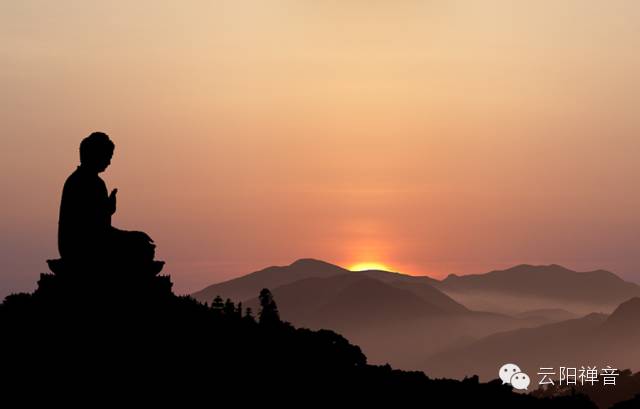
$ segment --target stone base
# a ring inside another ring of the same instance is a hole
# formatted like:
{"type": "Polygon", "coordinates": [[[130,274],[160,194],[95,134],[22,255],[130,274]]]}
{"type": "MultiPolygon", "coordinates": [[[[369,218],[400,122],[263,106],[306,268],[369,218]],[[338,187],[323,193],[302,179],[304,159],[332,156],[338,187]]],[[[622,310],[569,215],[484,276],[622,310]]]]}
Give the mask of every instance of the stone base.
{"type": "Polygon", "coordinates": [[[53,274],[46,273],[41,275],[34,296],[41,298],[52,298],[79,301],[97,300],[115,302],[119,300],[125,302],[131,301],[142,302],[172,296],[172,283],[168,275],[158,275],[164,266],[164,261],[152,261],[143,265],[111,265],[103,263],[85,263],[72,262],[62,259],[46,260],[53,274]]]}

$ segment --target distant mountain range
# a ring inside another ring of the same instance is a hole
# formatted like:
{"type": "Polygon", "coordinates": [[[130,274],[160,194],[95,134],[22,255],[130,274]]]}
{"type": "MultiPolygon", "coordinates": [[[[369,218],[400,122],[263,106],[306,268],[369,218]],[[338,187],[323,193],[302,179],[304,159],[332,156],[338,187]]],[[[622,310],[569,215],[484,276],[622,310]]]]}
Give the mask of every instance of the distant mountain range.
{"type": "Polygon", "coordinates": [[[217,295],[239,301],[255,310],[259,307],[255,295],[263,288],[271,289],[284,319],[296,325],[315,329],[326,328],[338,331],[363,348],[370,360],[381,363],[388,362],[406,369],[422,369],[431,361],[436,369],[437,357],[452,349],[469,348],[492,334],[520,330],[577,318],[585,311],[610,311],[619,303],[640,293],[640,286],[624,281],[611,273],[603,272],[578,273],[559,266],[518,266],[511,269],[470,276],[450,276],[441,281],[425,276],[412,276],[399,273],[376,270],[353,272],[338,266],[315,259],[301,259],[288,266],[274,266],[234,279],[210,286],[192,295],[200,301],[209,302],[217,295]]]}
{"type": "Polygon", "coordinates": [[[560,366],[580,368],[590,366],[596,366],[600,369],[608,365],[619,370],[640,367],[640,298],[635,297],[623,303],[610,315],[593,313],[583,317],[532,328],[521,329],[493,334],[463,347],[456,347],[427,359],[421,368],[434,376],[451,377],[463,377],[467,375],[476,374],[485,379],[494,379],[497,375],[497,370],[503,363],[512,362],[517,363],[522,370],[534,374],[544,367],[553,367],[557,372],[560,366]]]}
{"type": "Polygon", "coordinates": [[[350,272],[350,271],[341,267],[321,261],[312,259],[300,259],[288,266],[272,266],[243,276],[219,283],[211,285],[191,295],[200,302],[209,302],[218,295],[234,300],[241,301],[254,297],[263,288],[267,288],[271,289],[300,280],[313,277],[316,278],[329,277],[350,272]]]}
{"type": "Polygon", "coordinates": [[[610,312],[622,302],[634,296],[640,296],[640,288],[637,284],[625,281],[611,272],[600,270],[585,272],[577,272],[558,265],[538,266],[520,265],[509,269],[493,271],[485,274],[463,275],[465,276],[450,275],[444,280],[433,283],[434,286],[471,309],[492,311],[511,314],[524,312],[529,310],[554,308],[566,310],[583,315],[594,311],[610,312]]]}
{"type": "Polygon", "coordinates": [[[235,300],[247,300],[264,287],[272,289],[307,278],[326,278],[344,274],[355,274],[367,277],[414,292],[426,291],[425,296],[448,300],[451,308],[456,304],[459,308],[502,313],[510,315],[527,315],[532,311],[546,311],[545,316],[553,310],[574,316],[596,310],[609,312],[622,302],[634,296],[640,296],[640,285],[623,280],[611,272],[600,270],[588,272],[576,272],[558,265],[539,266],[521,265],[509,269],[492,271],[487,273],[460,276],[450,275],[441,281],[425,276],[412,276],[395,272],[372,270],[356,272],[322,261],[308,258],[298,260],[287,266],[272,266],[234,279],[211,285],[191,295],[196,299],[209,302],[217,295],[235,300]]]}

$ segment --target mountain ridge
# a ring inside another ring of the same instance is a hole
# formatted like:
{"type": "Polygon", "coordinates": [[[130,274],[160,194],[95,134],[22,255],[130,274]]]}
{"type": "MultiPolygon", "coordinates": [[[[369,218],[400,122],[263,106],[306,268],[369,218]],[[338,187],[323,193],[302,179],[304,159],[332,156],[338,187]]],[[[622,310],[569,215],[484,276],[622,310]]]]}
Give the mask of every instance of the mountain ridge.
{"type": "Polygon", "coordinates": [[[494,270],[480,274],[459,275],[451,274],[440,281],[428,276],[414,276],[398,272],[378,270],[351,271],[345,268],[314,258],[301,258],[288,265],[282,266],[272,266],[238,277],[212,284],[191,294],[194,298],[208,303],[217,295],[227,298],[245,300],[254,295],[262,287],[273,288],[309,277],[329,277],[341,274],[362,274],[387,283],[401,282],[426,284],[442,292],[463,306],[475,310],[510,314],[511,309],[477,301],[501,296],[512,297],[513,300],[505,299],[505,306],[518,300],[514,314],[536,309],[562,308],[561,303],[572,305],[574,310],[566,309],[571,313],[583,315],[594,310],[609,311],[625,300],[634,296],[640,296],[640,285],[625,280],[610,271],[600,269],[583,272],[578,272],[557,264],[542,265],[522,264],[504,270],[494,270]],[[556,303],[547,305],[549,300],[556,303]]]}

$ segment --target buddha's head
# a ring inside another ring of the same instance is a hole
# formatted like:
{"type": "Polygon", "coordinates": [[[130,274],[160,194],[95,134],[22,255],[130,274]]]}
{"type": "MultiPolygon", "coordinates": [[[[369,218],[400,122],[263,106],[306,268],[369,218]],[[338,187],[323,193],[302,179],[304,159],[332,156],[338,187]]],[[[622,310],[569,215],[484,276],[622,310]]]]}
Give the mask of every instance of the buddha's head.
{"type": "Polygon", "coordinates": [[[87,137],[83,139],[80,145],[80,158],[81,166],[97,173],[103,172],[110,164],[113,154],[115,146],[113,142],[109,139],[108,135],[102,132],[93,132],[87,137]]]}

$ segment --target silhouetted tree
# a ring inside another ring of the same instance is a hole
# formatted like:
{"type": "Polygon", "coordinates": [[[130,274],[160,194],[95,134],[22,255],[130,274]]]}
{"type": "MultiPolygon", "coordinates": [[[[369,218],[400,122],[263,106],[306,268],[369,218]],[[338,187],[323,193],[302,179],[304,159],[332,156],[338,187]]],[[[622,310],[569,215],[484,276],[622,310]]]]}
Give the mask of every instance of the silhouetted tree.
{"type": "Polygon", "coordinates": [[[261,307],[261,311],[259,313],[259,320],[260,324],[273,325],[281,322],[278,311],[277,306],[270,290],[265,288],[260,291],[259,298],[261,307]]]}
{"type": "Polygon", "coordinates": [[[243,319],[244,321],[252,323],[255,323],[255,318],[253,315],[253,313],[252,308],[248,307],[247,306],[243,319]]]}
{"type": "Polygon", "coordinates": [[[212,310],[213,310],[218,313],[221,313],[224,307],[223,299],[219,296],[221,295],[217,295],[212,302],[211,306],[212,310]]]}
{"type": "Polygon", "coordinates": [[[234,303],[230,300],[232,299],[227,298],[224,305],[223,310],[224,315],[228,317],[234,317],[236,312],[236,308],[234,303]]]}

